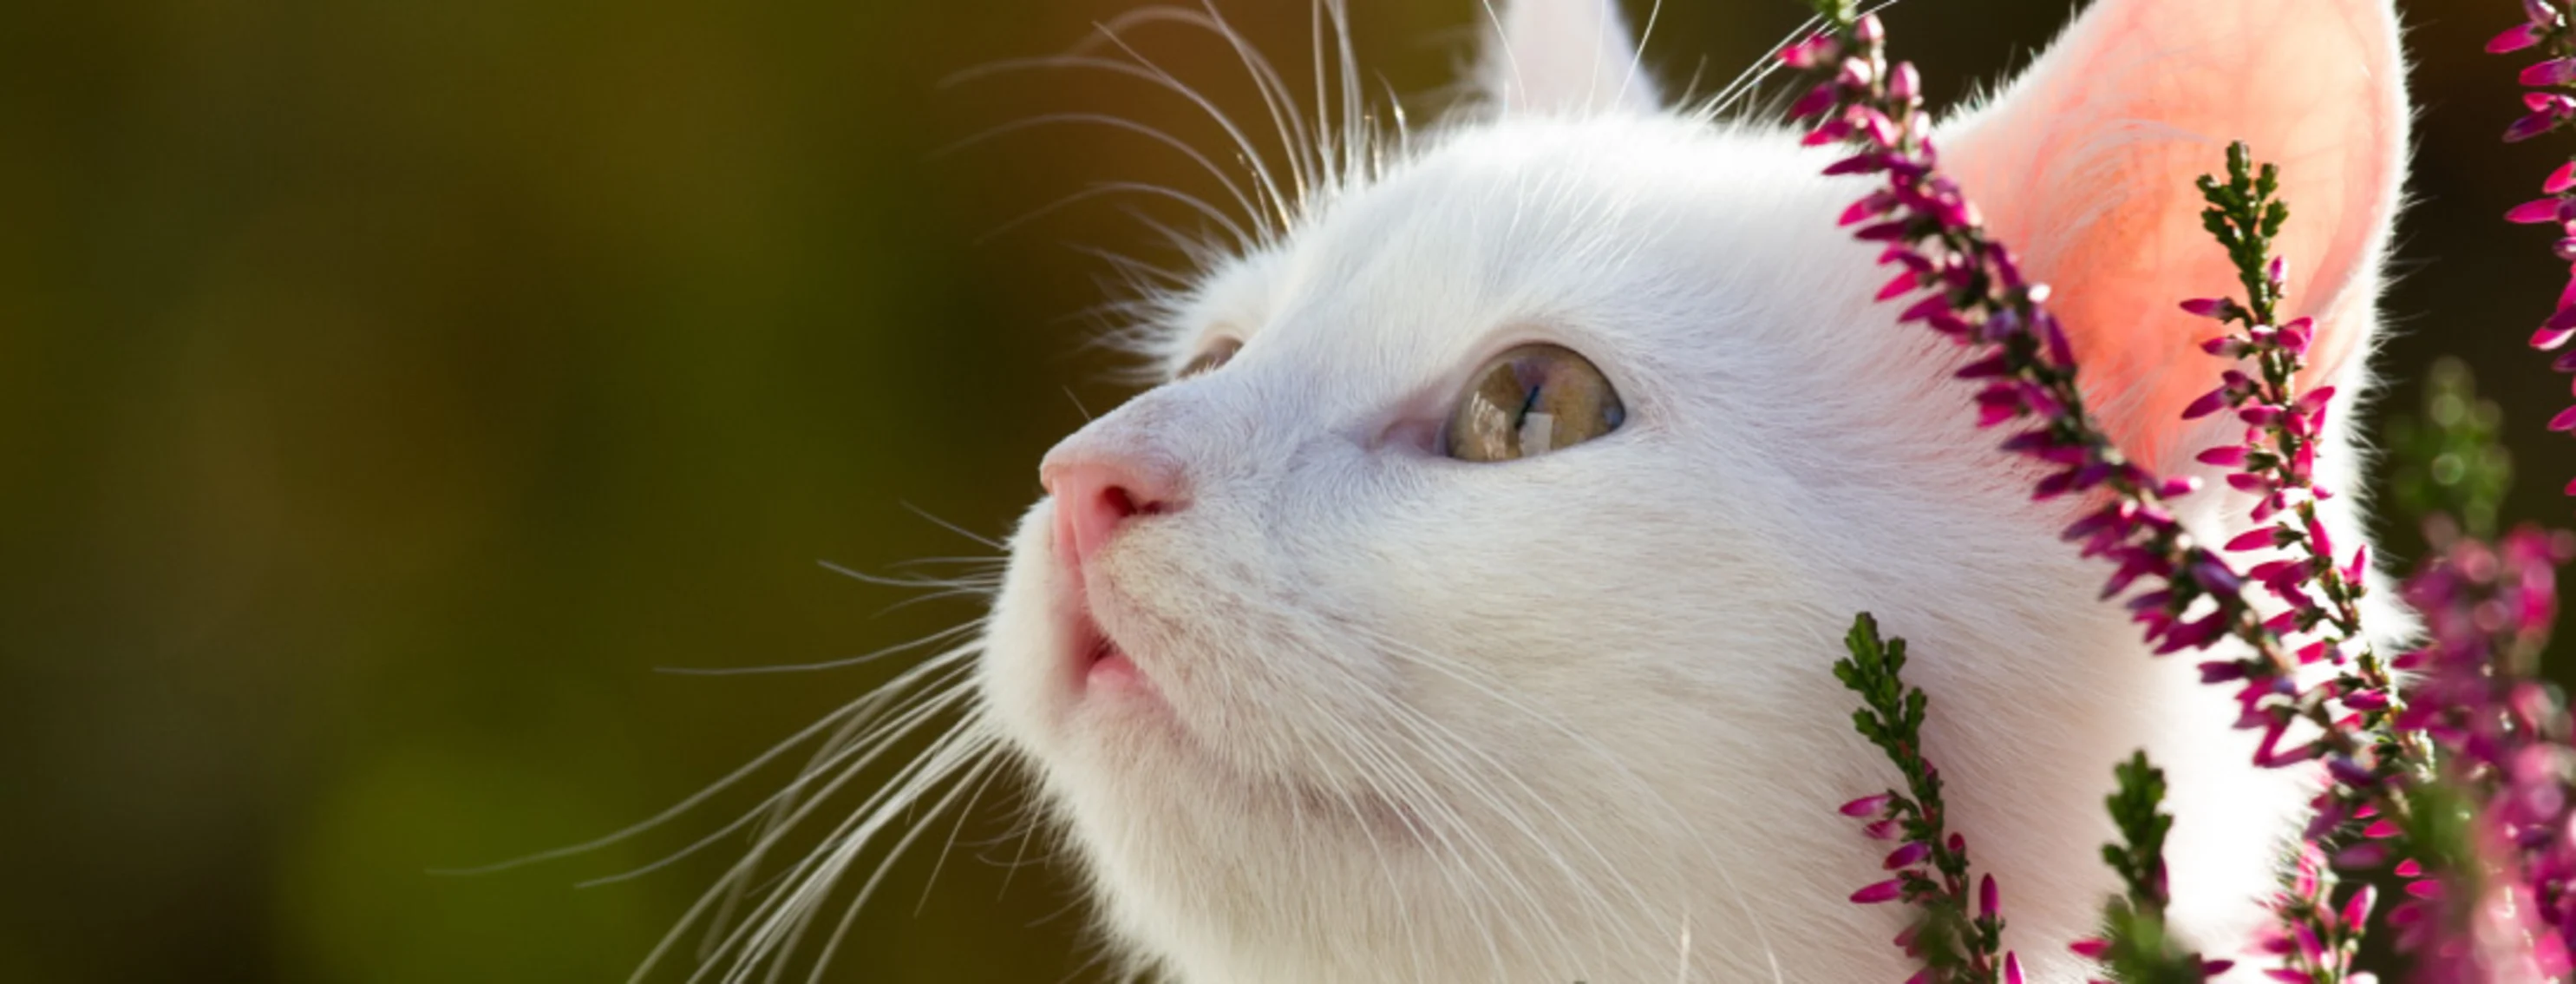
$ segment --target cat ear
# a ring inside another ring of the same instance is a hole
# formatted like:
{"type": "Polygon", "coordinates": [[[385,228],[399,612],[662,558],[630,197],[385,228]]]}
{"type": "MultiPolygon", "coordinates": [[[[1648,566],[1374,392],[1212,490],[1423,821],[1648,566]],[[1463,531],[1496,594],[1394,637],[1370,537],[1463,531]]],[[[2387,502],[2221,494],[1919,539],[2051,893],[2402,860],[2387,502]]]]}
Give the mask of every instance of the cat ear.
{"type": "Polygon", "coordinates": [[[1477,74],[1483,90],[1504,113],[1592,114],[1619,111],[1651,112],[1660,105],[1656,86],[1642,71],[1638,50],[1614,0],[1486,0],[1491,29],[1477,74]]]}
{"type": "Polygon", "coordinates": [[[2213,386],[2221,365],[2195,348],[2221,328],[2176,309],[2182,299],[2243,294],[2224,251],[2202,227],[2197,175],[2224,172],[2226,145],[2243,139],[2258,161],[2278,163],[2291,216],[2276,246],[2289,271],[2284,320],[2313,316],[2318,327],[2304,386],[2330,385],[2368,351],[2383,258],[2400,200],[2409,124],[2396,17],[2390,0],[2099,0],[2033,67],[1990,105],[1942,131],[1943,160],[2034,278],[2049,283],[2081,364],[2085,389],[2124,447],[2158,465],[2176,461],[2183,407],[2213,386]]]}

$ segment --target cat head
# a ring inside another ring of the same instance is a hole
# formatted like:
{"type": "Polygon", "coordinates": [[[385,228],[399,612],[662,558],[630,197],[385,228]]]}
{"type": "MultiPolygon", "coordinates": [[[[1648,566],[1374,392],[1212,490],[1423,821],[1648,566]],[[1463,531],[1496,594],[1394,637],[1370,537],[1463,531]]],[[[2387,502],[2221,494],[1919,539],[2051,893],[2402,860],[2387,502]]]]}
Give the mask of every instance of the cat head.
{"type": "MultiPolygon", "coordinates": [[[[1475,76],[1482,100],[1434,130],[1367,147],[1345,129],[1337,166],[1317,155],[1302,211],[1167,302],[1148,356],[1168,379],[1065,439],[1040,467],[1048,493],[1023,521],[977,675],[994,722],[1034,768],[1094,881],[1112,935],[1189,980],[1643,978],[1694,937],[1707,965],[1755,970],[1795,949],[1868,950],[1878,935],[1834,890],[1873,862],[1823,805],[1876,786],[1826,666],[1855,609],[1906,612],[1932,636],[2013,653],[2064,650],[2097,584],[2052,537],[2058,519],[1971,421],[1953,347],[1869,301],[1885,274],[1834,220],[1867,186],[1817,175],[1830,158],[1782,131],[1664,104],[1615,5],[1599,0],[1502,3],[1475,76]]],[[[2100,0],[2020,81],[1939,130],[1947,163],[2036,278],[2054,283],[2096,403],[2133,453],[2172,468],[2221,435],[2172,422],[2217,370],[2174,301],[2231,291],[2230,267],[2199,230],[2192,176],[2215,169],[2232,138],[2286,167],[2293,308],[2321,320],[2317,378],[2358,381],[2397,197],[2408,125],[2387,0],[2100,0]]],[[[1997,702],[2085,684],[2081,650],[2028,681],[1952,667],[1959,687],[1997,702]]]]}

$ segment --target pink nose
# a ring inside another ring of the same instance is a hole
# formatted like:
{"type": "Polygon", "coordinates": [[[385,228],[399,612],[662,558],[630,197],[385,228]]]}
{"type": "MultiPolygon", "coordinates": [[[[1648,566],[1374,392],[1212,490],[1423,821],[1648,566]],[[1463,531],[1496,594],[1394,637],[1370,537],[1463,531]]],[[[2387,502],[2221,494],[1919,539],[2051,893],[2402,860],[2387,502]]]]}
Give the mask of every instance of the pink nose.
{"type": "Polygon", "coordinates": [[[1048,461],[1042,469],[1042,482],[1054,497],[1054,545],[1060,561],[1078,570],[1132,518],[1166,513],[1177,508],[1178,478],[1170,469],[1148,467],[1135,460],[1113,456],[1084,456],[1064,461],[1048,461]]]}

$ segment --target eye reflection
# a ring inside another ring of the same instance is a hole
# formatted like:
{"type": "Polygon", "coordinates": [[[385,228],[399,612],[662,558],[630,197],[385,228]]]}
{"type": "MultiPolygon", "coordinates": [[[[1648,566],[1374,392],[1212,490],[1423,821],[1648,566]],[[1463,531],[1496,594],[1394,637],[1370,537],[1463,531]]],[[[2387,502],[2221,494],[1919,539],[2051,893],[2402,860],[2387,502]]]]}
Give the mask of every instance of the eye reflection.
{"type": "Polygon", "coordinates": [[[1446,455],[1464,461],[1497,462],[1530,457],[1582,443],[1617,429],[1624,420],[1624,407],[1610,383],[1593,363],[1568,348],[1544,343],[1519,346],[1488,362],[1456,404],[1443,431],[1442,448],[1446,455]]]}

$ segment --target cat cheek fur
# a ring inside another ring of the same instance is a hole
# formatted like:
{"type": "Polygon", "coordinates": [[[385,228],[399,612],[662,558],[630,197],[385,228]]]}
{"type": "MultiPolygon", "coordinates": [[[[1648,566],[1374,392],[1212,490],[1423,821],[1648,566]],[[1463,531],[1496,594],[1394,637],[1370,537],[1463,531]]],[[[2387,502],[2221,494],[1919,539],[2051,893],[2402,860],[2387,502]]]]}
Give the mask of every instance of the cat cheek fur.
{"type": "MultiPolygon", "coordinates": [[[[2086,933],[2112,878],[2095,861],[2110,763],[2143,746],[2173,775],[2175,918],[2213,953],[2239,944],[2300,799],[2299,776],[2254,770],[2225,695],[2195,686],[2189,662],[2150,659],[2119,611],[2092,598],[2105,570],[2055,540],[2067,507],[2026,502],[2027,481],[1973,428],[1949,347],[1867,299],[1884,275],[1832,220],[1861,187],[1815,176],[1826,159],[1784,136],[1656,110],[1616,9],[1597,0],[1508,3],[1478,72],[1490,98],[1261,252],[1226,264],[1172,306],[1170,366],[1219,325],[1250,340],[1225,369],[1144,394],[1067,440],[1102,453],[1169,455],[1191,476],[1186,508],[1132,522],[1095,560],[1112,630],[1162,694],[1159,708],[1086,700],[1069,681],[1048,502],[1024,520],[978,674],[992,715],[1031,765],[1091,876],[1107,929],[1127,956],[1193,984],[1336,981],[1663,980],[1897,980],[1909,971],[1886,941],[1902,914],[1843,902],[1878,860],[1831,807],[1889,781],[1846,722],[1848,700],[1826,671],[1851,612],[1866,607],[1916,644],[1914,676],[1938,706],[1926,739],[1950,783],[1954,818],[2011,897],[2013,945],[2040,982],[2082,979],[2063,944],[2086,933]],[[1501,345],[1530,339],[1566,343],[1601,365],[1630,405],[1627,426],[1597,441],[1523,462],[1467,467],[1384,438],[1397,418],[1442,412],[1458,378],[1501,345]]],[[[2216,373],[2170,306],[2229,288],[2217,249],[2195,233],[2187,183],[2237,137],[2288,167],[2293,218],[2293,306],[2320,317],[2340,393],[2322,470],[2343,491],[2357,471],[2350,434],[2407,138],[2393,12],[2384,0],[2099,0],[2023,81],[1942,131],[1963,179],[2064,302],[2094,394],[2127,443],[2182,471],[2191,447],[2234,439],[2231,425],[2174,426],[2166,404],[2216,373]]],[[[2234,530],[2245,504],[2208,492],[2185,518],[2206,536],[2234,530]]],[[[2353,495],[2327,506],[2337,542],[2363,541],[2353,495]]]]}

